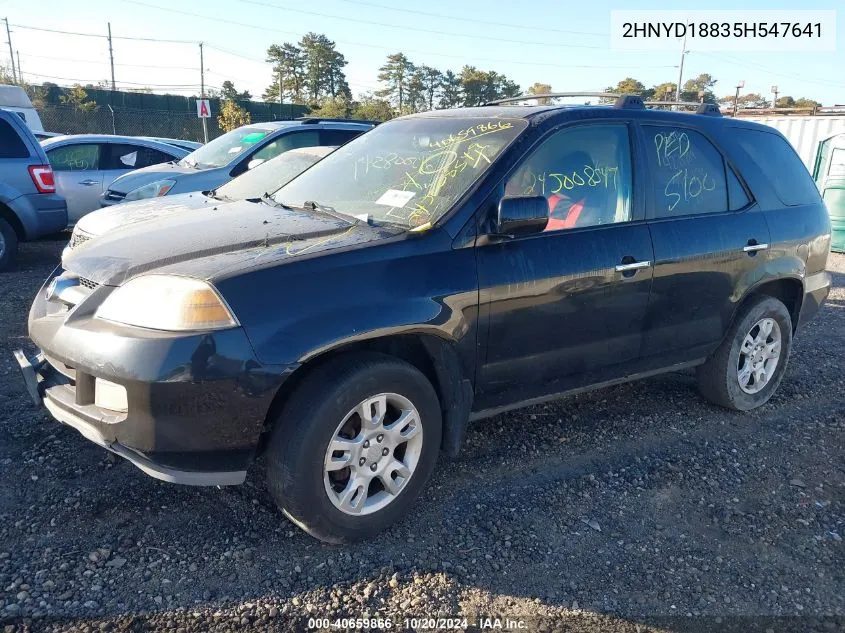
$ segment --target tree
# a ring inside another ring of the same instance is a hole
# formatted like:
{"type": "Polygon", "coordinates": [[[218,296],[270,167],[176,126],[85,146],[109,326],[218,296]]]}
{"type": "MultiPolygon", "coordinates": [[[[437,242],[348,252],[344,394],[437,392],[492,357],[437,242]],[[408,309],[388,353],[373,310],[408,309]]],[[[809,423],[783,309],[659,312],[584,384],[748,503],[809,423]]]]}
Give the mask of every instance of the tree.
{"type": "Polygon", "coordinates": [[[222,103],[220,112],[217,118],[218,125],[223,130],[227,132],[247,124],[251,123],[251,118],[249,113],[238,105],[235,101],[225,99],[222,103]]]}
{"type": "Polygon", "coordinates": [[[655,85],[651,90],[651,100],[656,101],[671,101],[675,100],[677,88],[677,83],[670,81],[655,85]]]}
{"type": "Polygon", "coordinates": [[[454,108],[460,106],[463,102],[462,85],[461,78],[455,75],[452,70],[447,70],[443,75],[441,86],[439,108],[454,108]]]}
{"type": "Polygon", "coordinates": [[[794,107],[799,108],[815,108],[823,106],[821,103],[812,99],[805,98],[801,97],[795,101],[794,107]]]}
{"type": "Polygon", "coordinates": [[[343,68],[347,63],[343,55],[335,51],[335,43],[324,35],[310,32],[301,39],[299,45],[304,57],[304,92],[312,102],[318,102],[321,96],[350,96],[343,68]]]}
{"type": "Polygon", "coordinates": [[[64,105],[73,107],[73,109],[79,112],[90,112],[96,110],[98,106],[94,101],[88,100],[88,95],[84,88],[79,84],[75,84],[70,88],[65,90],[65,94],[60,96],[60,102],[64,105]]]}
{"type": "Polygon", "coordinates": [[[770,103],[769,100],[757,93],[749,93],[744,95],[740,95],[737,99],[735,95],[729,95],[719,99],[719,103],[731,105],[736,101],[738,108],[764,108],[768,107],[770,103]]]}
{"type": "Polygon", "coordinates": [[[220,93],[222,99],[233,101],[242,101],[251,99],[251,95],[249,91],[239,92],[236,89],[232,81],[227,80],[223,82],[220,93]]]}
{"type": "MultiPolygon", "coordinates": [[[[528,88],[526,93],[534,95],[548,94],[552,92],[552,86],[549,84],[536,82],[528,88]]],[[[537,99],[536,102],[539,105],[547,105],[552,101],[546,97],[542,99],[537,99]]]]}
{"type": "Polygon", "coordinates": [[[305,78],[305,57],[302,50],[294,44],[285,43],[281,46],[272,45],[268,48],[266,60],[274,65],[273,74],[273,80],[264,92],[263,97],[265,101],[277,101],[279,97],[279,77],[281,72],[283,91],[283,98],[287,98],[294,103],[303,103],[303,94],[305,78]]]}
{"type": "Polygon", "coordinates": [[[309,116],[328,118],[347,118],[351,110],[351,103],[345,97],[339,96],[337,97],[328,97],[324,98],[319,107],[310,111],[309,116]]]}
{"type": "Polygon", "coordinates": [[[423,100],[428,110],[433,110],[436,96],[439,92],[443,83],[443,74],[438,69],[425,65],[421,65],[417,70],[423,100]]]}
{"type": "Polygon", "coordinates": [[[776,103],[776,107],[787,108],[795,107],[795,99],[790,96],[785,96],[777,99],[776,103]]]}
{"type": "Polygon", "coordinates": [[[712,89],[717,82],[709,73],[702,73],[696,77],[688,80],[683,84],[681,96],[681,100],[686,101],[700,101],[699,93],[703,91],[703,101],[709,103],[714,103],[716,99],[712,89]]]}
{"type": "Polygon", "coordinates": [[[357,102],[353,103],[352,118],[356,119],[365,120],[385,121],[393,118],[394,114],[393,108],[389,102],[383,99],[378,98],[371,94],[363,94],[357,102]]]}
{"type": "Polygon", "coordinates": [[[402,113],[406,102],[405,97],[409,89],[414,70],[414,64],[401,52],[388,55],[386,63],[379,70],[378,80],[385,85],[385,88],[376,92],[376,96],[386,98],[397,106],[399,112],[402,113]]]}
{"type": "Polygon", "coordinates": [[[473,66],[465,65],[461,71],[460,78],[463,96],[463,105],[468,106],[474,106],[481,105],[484,101],[484,93],[487,80],[487,74],[473,66]]]}
{"type": "Polygon", "coordinates": [[[631,77],[628,77],[618,82],[617,87],[607,87],[606,92],[622,94],[634,94],[643,96],[647,91],[645,85],[641,82],[631,77]]]}

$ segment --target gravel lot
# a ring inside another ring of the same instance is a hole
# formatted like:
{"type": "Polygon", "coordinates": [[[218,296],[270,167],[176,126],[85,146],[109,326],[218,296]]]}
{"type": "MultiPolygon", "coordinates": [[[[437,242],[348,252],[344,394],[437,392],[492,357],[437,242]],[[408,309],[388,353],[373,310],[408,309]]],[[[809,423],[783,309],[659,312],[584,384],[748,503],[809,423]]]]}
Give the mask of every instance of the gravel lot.
{"type": "Polygon", "coordinates": [[[276,511],[264,487],[261,467],[256,467],[244,487],[225,489],[184,488],[153,480],[36,410],[26,396],[10,351],[27,344],[24,325],[32,297],[57,260],[64,242],[58,239],[22,245],[18,270],[0,275],[0,622],[9,630],[261,630],[292,627],[291,616],[336,617],[466,615],[471,625],[478,613],[511,617],[564,616],[572,631],[704,630],[734,622],[747,631],[764,620],[733,620],[728,616],[800,616],[767,621],[763,630],[845,630],[845,255],[830,256],[836,287],[824,311],[799,335],[786,379],[769,405],[749,414],[734,414],[703,403],[689,374],[673,374],[528,409],[474,424],[460,459],[441,464],[413,515],[376,540],[350,547],[328,547],[303,534],[276,511]]]}

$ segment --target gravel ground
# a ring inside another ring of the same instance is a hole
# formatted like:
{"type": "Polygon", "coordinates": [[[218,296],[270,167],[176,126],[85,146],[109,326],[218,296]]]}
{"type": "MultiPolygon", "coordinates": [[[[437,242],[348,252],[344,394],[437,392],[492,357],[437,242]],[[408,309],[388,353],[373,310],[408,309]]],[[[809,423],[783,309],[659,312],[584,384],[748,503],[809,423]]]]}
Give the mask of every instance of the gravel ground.
{"type": "Polygon", "coordinates": [[[531,408],[473,425],[459,460],[443,461],[411,516],[375,540],[349,547],[325,546],[294,527],[274,508],[257,467],[243,487],[222,489],[180,487],[153,480],[37,411],[26,396],[10,351],[26,344],[25,319],[33,294],[58,260],[61,239],[22,245],[19,269],[0,275],[0,621],[7,630],[265,630],[307,626],[307,617],[393,617],[396,627],[404,616],[464,616],[477,625],[479,613],[521,620],[526,629],[562,621],[573,631],[711,630],[718,624],[752,630],[845,630],[845,371],[845,255],[831,255],[830,265],[836,287],[824,311],[799,334],[786,378],[770,404],[750,414],[734,414],[703,403],[689,374],[672,374],[531,408]],[[770,621],[746,616],[782,616],[770,621]]]}

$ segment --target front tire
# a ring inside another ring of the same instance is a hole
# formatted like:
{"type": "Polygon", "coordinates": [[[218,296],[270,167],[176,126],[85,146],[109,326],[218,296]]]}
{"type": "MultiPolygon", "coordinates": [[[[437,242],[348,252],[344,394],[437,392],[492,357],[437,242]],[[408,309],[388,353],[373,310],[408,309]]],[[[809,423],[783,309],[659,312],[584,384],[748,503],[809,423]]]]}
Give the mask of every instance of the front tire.
{"type": "Polygon", "coordinates": [[[782,302],[772,297],[762,296],[749,302],[740,312],[722,344],[706,362],[696,370],[700,393],[709,401],[726,408],[742,411],[751,410],[766,403],[776,391],[786,370],[792,346],[792,320],[789,312],[782,302]]]}
{"type": "Polygon", "coordinates": [[[318,367],[303,379],[284,408],[271,433],[267,451],[267,473],[268,487],[277,504],[292,521],[320,540],[333,543],[345,543],[373,536],[386,528],[404,514],[416,499],[434,469],[440,445],[442,426],[439,401],[432,385],[420,371],[406,362],[377,352],[341,356],[318,367]]]}

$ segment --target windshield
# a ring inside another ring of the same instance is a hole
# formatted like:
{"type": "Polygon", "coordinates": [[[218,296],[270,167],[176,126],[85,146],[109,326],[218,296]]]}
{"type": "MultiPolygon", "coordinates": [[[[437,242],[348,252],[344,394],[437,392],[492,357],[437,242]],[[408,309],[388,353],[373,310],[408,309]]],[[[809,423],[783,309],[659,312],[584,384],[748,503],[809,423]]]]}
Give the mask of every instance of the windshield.
{"type": "Polygon", "coordinates": [[[321,147],[303,149],[294,149],[255,167],[217,189],[216,193],[218,197],[234,200],[260,197],[265,194],[274,192],[322,158],[335,148],[321,147]]]}
{"type": "Polygon", "coordinates": [[[208,169],[222,167],[266,137],[272,131],[264,128],[245,126],[227,133],[213,140],[184,157],[179,161],[179,165],[200,169],[208,169]]]}
{"type": "Polygon", "coordinates": [[[454,204],[480,177],[527,125],[524,119],[422,117],[397,120],[382,124],[345,145],[276,192],[273,199],[283,204],[301,206],[307,201],[313,201],[347,215],[367,218],[377,222],[398,224],[413,228],[432,223],[449,211],[454,204]]]}

